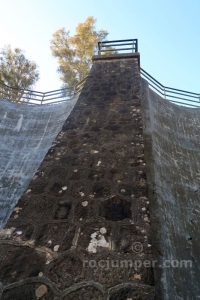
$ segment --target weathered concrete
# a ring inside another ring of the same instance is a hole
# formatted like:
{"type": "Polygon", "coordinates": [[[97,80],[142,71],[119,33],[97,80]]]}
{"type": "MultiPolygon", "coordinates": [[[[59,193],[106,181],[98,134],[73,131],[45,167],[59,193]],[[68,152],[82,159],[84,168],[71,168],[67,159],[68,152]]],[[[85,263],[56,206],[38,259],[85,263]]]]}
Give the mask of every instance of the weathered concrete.
{"type": "Polygon", "coordinates": [[[0,228],[4,227],[17,202],[27,187],[33,176],[63,125],[64,122],[70,113],[75,104],[77,99],[73,99],[59,104],[51,105],[36,105],[18,104],[0,99],[0,156],[1,154],[0,169],[0,228]]]}
{"type": "Polygon", "coordinates": [[[144,134],[145,138],[146,156],[149,172],[148,180],[150,184],[151,202],[151,211],[152,233],[153,243],[155,252],[154,255],[157,261],[155,271],[155,280],[157,288],[157,299],[200,299],[200,260],[199,256],[200,244],[199,232],[200,224],[200,220],[199,216],[200,212],[200,109],[181,107],[164,100],[155,93],[149,89],[147,83],[143,80],[143,100],[145,127],[144,134]]]}
{"type": "Polygon", "coordinates": [[[138,58],[129,58],[95,61],[78,101],[74,109],[55,142],[55,146],[50,149],[34,179],[29,186],[30,192],[24,194],[7,224],[7,228],[15,227],[10,237],[1,240],[0,257],[5,257],[0,262],[0,279],[3,284],[3,299],[18,299],[23,300],[29,297],[35,298],[36,291],[47,291],[44,299],[60,299],[64,300],[77,299],[98,300],[102,299],[119,300],[136,299],[149,300],[154,298],[154,292],[151,262],[151,246],[149,240],[149,232],[150,224],[148,208],[150,203],[147,196],[146,167],[144,156],[143,129],[141,110],[141,103],[139,95],[140,85],[140,79],[138,65],[138,58]],[[144,260],[149,262],[148,267],[143,264],[144,260]]]}

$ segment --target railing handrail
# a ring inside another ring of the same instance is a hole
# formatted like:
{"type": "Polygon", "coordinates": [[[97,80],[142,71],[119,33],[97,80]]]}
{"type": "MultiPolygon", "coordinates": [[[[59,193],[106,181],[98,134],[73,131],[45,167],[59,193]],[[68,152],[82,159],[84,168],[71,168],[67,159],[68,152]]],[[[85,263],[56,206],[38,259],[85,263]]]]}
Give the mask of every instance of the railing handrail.
{"type": "MultiPolygon", "coordinates": [[[[154,90],[155,90],[166,99],[177,104],[194,107],[200,107],[200,94],[188,91],[175,88],[170,88],[172,87],[165,86],[156,79],[151,75],[139,66],[140,70],[140,75],[145,78],[148,82],[149,86],[154,90]]],[[[120,51],[127,51],[138,52],[138,40],[136,39],[128,39],[124,40],[120,40],[102,41],[98,43],[98,55],[109,54],[113,51],[115,55],[117,53],[120,53],[121,55],[120,51]],[[125,49],[124,46],[128,46],[125,49]]]]}
{"type": "Polygon", "coordinates": [[[200,94],[184,90],[169,87],[162,84],[146,71],[142,68],[140,68],[140,73],[143,78],[146,79],[151,88],[159,93],[166,99],[174,103],[179,104],[190,107],[200,107],[200,94]],[[197,99],[199,100],[197,102],[196,98],[197,99]]]}
{"type": "Polygon", "coordinates": [[[76,95],[80,93],[84,83],[87,77],[86,77],[76,85],[75,85],[73,89],[65,88],[63,88],[46,92],[41,92],[33,90],[27,89],[18,88],[9,86],[0,81],[0,91],[1,97],[5,99],[6,100],[10,100],[17,103],[23,103],[30,104],[34,105],[34,104],[38,105],[45,104],[54,104],[59,103],[64,101],[68,101],[76,95]],[[11,99],[13,94],[13,97],[15,99],[11,99]],[[18,100],[16,100],[16,98],[17,96],[18,100]]]}
{"type": "Polygon", "coordinates": [[[120,40],[102,41],[98,42],[98,55],[100,55],[103,53],[116,51],[119,53],[122,51],[129,51],[133,53],[134,52],[138,52],[138,39],[127,39],[125,40],[120,40]],[[122,46],[129,46],[131,47],[123,48],[119,48],[122,46]],[[113,47],[115,48],[112,48],[113,47]],[[109,48],[111,49],[108,49],[109,48]]]}
{"type": "MultiPolygon", "coordinates": [[[[15,101],[20,103],[37,104],[51,104],[58,103],[62,101],[68,101],[72,98],[77,94],[79,94],[87,77],[80,82],[72,89],[65,88],[44,92],[34,91],[34,90],[11,87],[5,84],[0,81],[0,92],[4,94],[6,100],[8,95],[10,91],[15,91],[19,93],[19,100],[15,101]],[[3,86],[3,90],[1,91],[1,86],[3,86]]],[[[187,106],[196,107],[200,107],[200,94],[184,90],[169,87],[162,84],[150,74],[140,67],[140,75],[147,80],[150,87],[155,90],[163,96],[166,99],[172,102],[183,105],[187,106]]],[[[122,51],[126,50],[137,53],[138,51],[138,39],[128,39],[124,40],[120,40],[102,41],[98,42],[98,55],[109,53],[113,51],[118,53],[122,51]],[[121,46],[131,46],[127,48],[121,48],[121,46]]],[[[12,96],[8,99],[12,100],[12,96]]]]}

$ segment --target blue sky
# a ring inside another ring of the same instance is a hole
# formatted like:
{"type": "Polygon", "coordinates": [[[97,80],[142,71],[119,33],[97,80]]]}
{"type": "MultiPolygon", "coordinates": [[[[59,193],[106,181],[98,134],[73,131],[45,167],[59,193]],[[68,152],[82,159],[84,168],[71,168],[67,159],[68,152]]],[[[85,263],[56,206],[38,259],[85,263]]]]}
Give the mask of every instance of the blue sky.
{"type": "Polygon", "coordinates": [[[54,32],[59,28],[64,27],[74,33],[77,24],[84,21],[87,16],[94,16],[97,20],[97,29],[106,29],[109,33],[108,40],[117,39],[138,38],[139,42],[139,50],[141,57],[141,66],[162,83],[169,86],[196,92],[200,92],[200,4],[200,0],[103,0],[99,1],[91,0],[76,0],[72,1],[66,0],[0,0],[1,13],[0,26],[0,49],[9,43],[13,47],[19,47],[25,51],[26,56],[30,59],[35,61],[39,67],[40,75],[40,80],[35,88],[42,91],[46,91],[59,88],[61,85],[57,71],[57,64],[55,58],[52,57],[50,49],[50,41],[54,32]]]}

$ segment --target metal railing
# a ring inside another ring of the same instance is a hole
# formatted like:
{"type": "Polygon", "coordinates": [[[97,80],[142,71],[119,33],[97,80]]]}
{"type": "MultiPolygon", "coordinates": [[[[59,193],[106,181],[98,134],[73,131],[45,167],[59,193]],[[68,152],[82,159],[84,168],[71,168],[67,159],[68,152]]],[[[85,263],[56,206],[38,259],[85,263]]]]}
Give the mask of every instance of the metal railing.
{"type": "Polygon", "coordinates": [[[144,70],[145,69],[140,68],[140,73],[142,78],[146,79],[151,89],[155,91],[165,99],[169,100],[169,101],[183,106],[192,107],[200,107],[200,94],[196,93],[169,87],[165,86],[144,70]]]}
{"type": "Polygon", "coordinates": [[[86,79],[86,78],[80,82],[72,89],[66,88],[55,90],[54,90],[47,92],[40,92],[32,90],[26,89],[21,89],[8,86],[1,82],[0,83],[0,98],[2,99],[9,100],[16,103],[25,103],[35,105],[50,104],[54,104],[65,101],[70,101],[74,96],[79,94],[81,91],[83,86],[86,79]]]}
{"type": "MultiPolygon", "coordinates": [[[[76,95],[80,93],[87,77],[80,82],[72,89],[65,88],[51,91],[45,93],[26,89],[26,90],[10,87],[0,82],[0,99],[7,99],[11,101],[19,103],[38,104],[53,104],[58,103],[64,101],[69,101],[76,95]]],[[[155,91],[164,98],[172,102],[183,106],[194,107],[200,107],[200,94],[174,88],[167,87],[162,84],[147,72],[144,69],[140,68],[140,74],[142,78],[146,79],[151,89],[155,91]]],[[[103,41],[98,43],[98,54],[101,55],[110,54],[127,53],[127,51],[133,53],[138,53],[138,39],[126,39],[128,40],[123,40],[103,41]]]]}
{"type": "MultiPolygon", "coordinates": [[[[200,107],[200,94],[196,93],[169,87],[165,86],[144,70],[144,69],[140,68],[140,73],[143,78],[147,80],[149,85],[151,89],[155,91],[164,98],[172,102],[183,106],[192,107],[200,107]]],[[[103,41],[98,43],[98,55],[118,54],[123,53],[123,54],[130,53],[138,53],[138,39],[126,39],[128,40],[123,40],[103,41]]]]}
{"type": "Polygon", "coordinates": [[[104,41],[98,42],[98,55],[113,54],[114,52],[114,54],[123,52],[124,53],[134,53],[138,52],[138,40],[136,39],[129,39],[125,40],[120,40],[104,41]]]}

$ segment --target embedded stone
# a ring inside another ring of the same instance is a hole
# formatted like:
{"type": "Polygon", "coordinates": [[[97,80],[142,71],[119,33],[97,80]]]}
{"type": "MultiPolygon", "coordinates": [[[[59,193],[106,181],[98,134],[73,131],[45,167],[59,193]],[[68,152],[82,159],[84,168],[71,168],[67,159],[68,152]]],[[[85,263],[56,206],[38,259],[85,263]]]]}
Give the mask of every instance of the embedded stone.
{"type": "Polygon", "coordinates": [[[83,207],[86,207],[88,205],[88,201],[83,201],[82,204],[83,207]]]}
{"type": "Polygon", "coordinates": [[[53,249],[55,253],[56,252],[58,251],[60,246],[59,245],[55,245],[53,249]]]}
{"type": "Polygon", "coordinates": [[[107,233],[107,229],[105,227],[101,227],[103,228],[100,228],[100,233],[102,234],[106,234],[107,233]]]}
{"type": "Polygon", "coordinates": [[[18,235],[22,235],[22,231],[16,231],[17,236],[18,235]]]}
{"type": "Polygon", "coordinates": [[[87,248],[87,251],[91,253],[97,253],[97,248],[100,247],[105,248],[109,248],[110,245],[109,244],[106,240],[104,236],[98,232],[95,232],[91,234],[91,240],[87,248]]]}
{"type": "Polygon", "coordinates": [[[91,154],[96,154],[100,152],[96,150],[91,150],[91,154]]]}
{"type": "Polygon", "coordinates": [[[101,161],[98,161],[97,166],[100,166],[101,165],[101,161]]]}
{"type": "Polygon", "coordinates": [[[67,189],[67,186],[63,186],[62,189],[64,191],[68,190],[67,189]]]}
{"type": "Polygon", "coordinates": [[[133,280],[141,280],[141,274],[135,273],[133,276],[133,280]]]}
{"type": "Polygon", "coordinates": [[[45,287],[47,286],[43,284],[41,285],[35,290],[35,294],[37,298],[42,298],[48,291],[47,287],[45,287]]]}
{"type": "Polygon", "coordinates": [[[14,210],[16,213],[19,213],[20,209],[21,210],[23,209],[20,207],[15,207],[14,210]]]}

